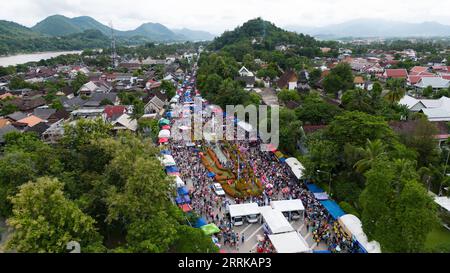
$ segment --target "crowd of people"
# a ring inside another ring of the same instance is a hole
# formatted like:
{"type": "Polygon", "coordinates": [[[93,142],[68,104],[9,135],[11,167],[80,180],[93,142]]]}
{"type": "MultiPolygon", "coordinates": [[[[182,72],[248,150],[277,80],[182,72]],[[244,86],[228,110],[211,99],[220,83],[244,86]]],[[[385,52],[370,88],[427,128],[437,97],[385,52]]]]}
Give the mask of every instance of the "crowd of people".
{"type": "MultiPolygon", "coordinates": [[[[249,197],[245,199],[231,198],[216,195],[212,187],[214,179],[208,176],[208,171],[202,163],[199,154],[202,145],[221,145],[220,143],[214,144],[203,141],[189,141],[192,145],[186,145],[186,141],[170,141],[167,145],[179,168],[181,178],[191,186],[191,206],[194,211],[211,223],[215,223],[221,231],[216,237],[220,244],[238,249],[240,242],[239,234],[235,232],[226,212],[228,204],[237,203],[256,202],[260,206],[269,205],[271,200],[301,199],[305,207],[304,222],[307,229],[312,235],[314,240],[318,245],[322,242],[326,244],[331,252],[354,252],[356,248],[351,239],[346,238],[339,225],[308,189],[305,184],[299,182],[293,175],[287,164],[281,163],[273,152],[261,151],[260,146],[261,142],[259,139],[255,141],[243,140],[228,141],[232,144],[237,144],[240,150],[254,171],[256,177],[262,182],[264,189],[263,194],[258,197],[249,197]]],[[[190,97],[195,95],[195,78],[193,77],[181,87],[179,106],[183,104],[185,98],[183,90],[189,90],[190,97]]],[[[265,238],[258,243],[259,250],[263,249],[264,253],[274,251],[266,233],[265,238]]],[[[233,165],[224,161],[224,166],[233,165]]]]}

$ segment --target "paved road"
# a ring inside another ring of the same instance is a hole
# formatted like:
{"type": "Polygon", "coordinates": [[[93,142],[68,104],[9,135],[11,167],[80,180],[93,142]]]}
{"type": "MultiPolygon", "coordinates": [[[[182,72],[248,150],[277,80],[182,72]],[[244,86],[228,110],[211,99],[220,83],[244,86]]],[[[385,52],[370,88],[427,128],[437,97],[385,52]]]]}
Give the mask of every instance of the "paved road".
{"type": "MultiPolygon", "coordinates": [[[[258,223],[253,224],[249,224],[245,223],[244,225],[233,228],[235,232],[238,232],[240,237],[244,234],[245,241],[239,245],[239,251],[236,247],[231,248],[227,246],[222,248],[228,252],[247,253],[256,252],[257,241],[258,235],[264,236],[262,225],[258,223]]],[[[306,241],[310,247],[314,250],[327,250],[327,245],[322,242],[318,245],[314,242],[312,238],[312,234],[306,230],[306,226],[304,225],[303,220],[299,220],[295,221],[291,221],[290,223],[293,227],[306,241]]]]}

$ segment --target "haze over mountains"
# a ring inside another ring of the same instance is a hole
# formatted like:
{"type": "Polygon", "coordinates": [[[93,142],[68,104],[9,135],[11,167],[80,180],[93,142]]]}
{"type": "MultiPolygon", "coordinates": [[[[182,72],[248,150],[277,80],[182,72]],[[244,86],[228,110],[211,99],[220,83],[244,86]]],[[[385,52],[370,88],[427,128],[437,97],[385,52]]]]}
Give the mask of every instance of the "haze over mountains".
{"type": "Polygon", "coordinates": [[[368,37],[382,37],[386,38],[395,37],[450,37],[450,26],[434,22],[411,23],[378,19],[356,19],[347,22],[320,27],[310,27],[294,25],[286,26],[287,31],[288,30],[311,35],[318,37],[336,38],[351,37],[359,37],[363,38],[368,37]]]}
{"type": "MultiPolygon", "coordinates": [[[[34,31],[52,36],[63,36],[82,32],[91,29],[98,30],[104,34],[110,36],[111,34],[111,28],[97,21],[91,17],[85,16],[70,18],[60,15],[54,15],[46,18],[31,28],[34,31]]],[[[187,29],[175,30],[171,30],[163,25],[158,23],[145,23],[135,29],[127,31],[114,30],[116,36],[121,37],[129,37],[141,36],[153,41],[187,41],[210,40],[215,36],[207,32],[187,29]]]]}

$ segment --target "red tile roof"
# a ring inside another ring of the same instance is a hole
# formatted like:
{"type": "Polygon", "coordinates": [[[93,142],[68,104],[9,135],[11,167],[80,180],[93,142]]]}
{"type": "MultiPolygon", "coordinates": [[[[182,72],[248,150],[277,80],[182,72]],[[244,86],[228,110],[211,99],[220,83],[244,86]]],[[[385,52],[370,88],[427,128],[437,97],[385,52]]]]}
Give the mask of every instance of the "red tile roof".
{"type": "Polygon", "coordinates": [[[428,76],[428,74],[426,75],[409,75],[408,79],[409,83],[413,85],[418,83],[423,77],[434,77],[436,76],[430,73],[428,76]]]}
{"type": "Polygon", "coordinates": [[[385,74],[387,78],[402,78],[406,79],[408,77],[408,73],[406,69],[386,69],[386,70],[385,74]]]}
{"type": "Polygon", "coordinates": [[[126,107],[124,106],[113,106],[109,105],[105,107],[104,112],[105,113],[107,118],[110,119],[111,119],[118,116],[122,115],[126,111],[126,107]]]}
{"type": "Polygon", "coordinates": [[[410,75],[417,75],[427,71],[428,69],[428,67],[416,66],[414,67],[410,70],[410,75]]]}

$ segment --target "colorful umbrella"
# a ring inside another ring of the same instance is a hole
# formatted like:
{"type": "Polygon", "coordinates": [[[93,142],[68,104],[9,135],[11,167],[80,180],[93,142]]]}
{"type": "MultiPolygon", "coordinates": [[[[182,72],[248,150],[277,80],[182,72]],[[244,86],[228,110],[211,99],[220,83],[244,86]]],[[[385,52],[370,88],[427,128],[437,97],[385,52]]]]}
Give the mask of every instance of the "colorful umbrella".
{"type": "Polygon", "coordinates": [[[166,143],[170,140],[167,138],[160,138],[159,141],[160,145],[162,143],[166,143]]]}
{"type": "Polygon", "coordinates": [[[159,138],[169,138],[170,136],[171,135],[169,130],[161,130],[158,135],[159,138]]]}
{"type": "Polygon", "coordinates": [[[188,212],[192,210],[191,206],[188,204],[182,204],[184,205],[180,205],[180,207],[183,211],[184,212],[188,212]]]}
{"type": "Polygon", "coordinates": [[[206,235],[211,235],[217,233],[221,232],[220,231],[220,230],[215,224],[211,223],[212,224],[205,225],[201,227],[200,227],[206,235]]]}
{"type": "Polygon", "coordinates": [[[167,119],[161,119],[159,122],[160,125],[164,126],[165,125],[169,125],[170,123],[171,122],[167,119]]]}

